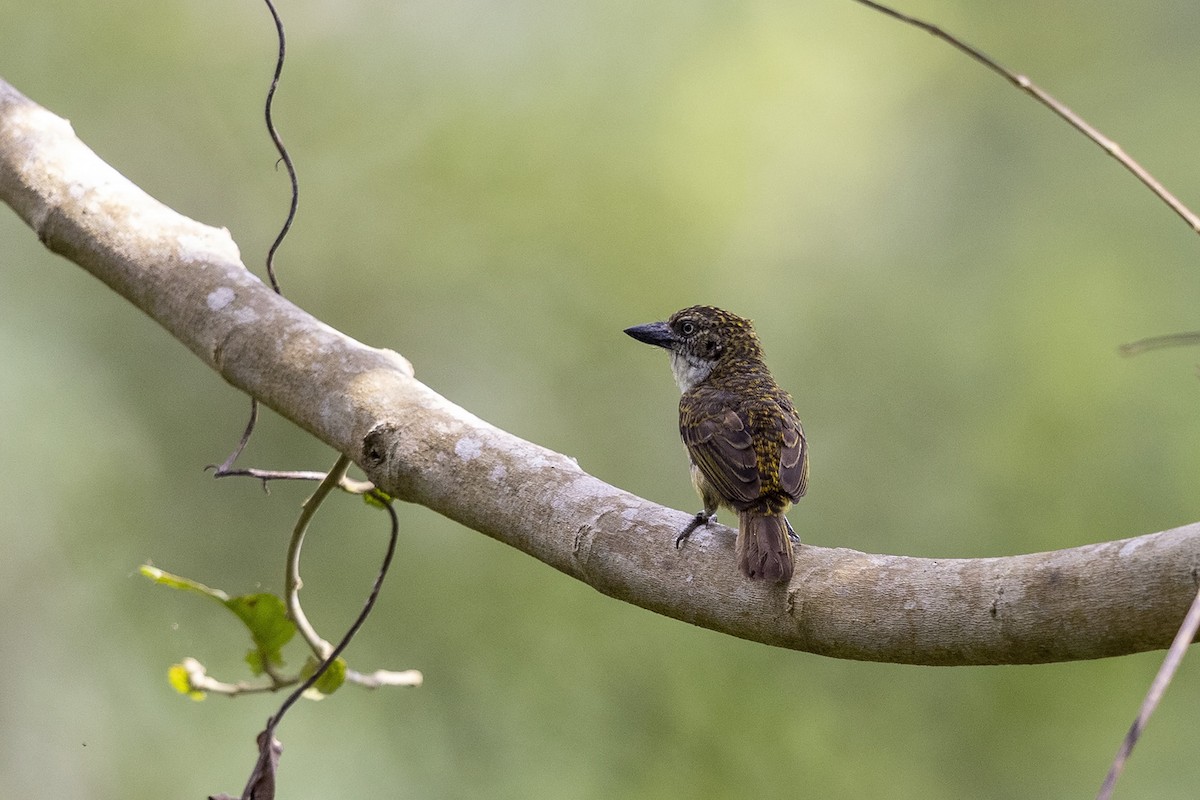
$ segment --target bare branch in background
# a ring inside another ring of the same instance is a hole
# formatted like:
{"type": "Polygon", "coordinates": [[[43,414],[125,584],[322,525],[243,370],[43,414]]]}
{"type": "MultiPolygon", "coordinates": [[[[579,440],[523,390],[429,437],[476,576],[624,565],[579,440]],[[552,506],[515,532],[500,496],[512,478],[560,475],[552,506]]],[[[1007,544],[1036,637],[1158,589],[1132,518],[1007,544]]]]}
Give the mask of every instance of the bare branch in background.
{"type": "Polygon", "coordinates": [[[1200,217],[1179,200],[1143,166],[1127,154],[1120,145],[1103,134],[1070,108],[1034,83],[1025,75],[1011,71],[983,52],[932,23],[914,17],[872,0],[853,0],[860,4],[933,35],[1004,78],[1021,90],[1033,97],[1107,153],[1131,173],[1191,227],[1194,232],[1200,233],[1200,217]]]}

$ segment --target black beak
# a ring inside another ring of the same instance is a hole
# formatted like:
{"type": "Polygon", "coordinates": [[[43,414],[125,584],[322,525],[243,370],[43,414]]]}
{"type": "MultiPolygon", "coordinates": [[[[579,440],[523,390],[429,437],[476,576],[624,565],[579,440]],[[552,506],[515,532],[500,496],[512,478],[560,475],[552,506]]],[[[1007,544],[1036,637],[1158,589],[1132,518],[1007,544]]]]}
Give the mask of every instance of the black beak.
{"type": "Polygon", "coordinates": [[[661,347],[671,350],[676,340],[669,325],[665,322],[654,322],[627,328],[623,331],[633,338],[644,343],[661,347]]]}

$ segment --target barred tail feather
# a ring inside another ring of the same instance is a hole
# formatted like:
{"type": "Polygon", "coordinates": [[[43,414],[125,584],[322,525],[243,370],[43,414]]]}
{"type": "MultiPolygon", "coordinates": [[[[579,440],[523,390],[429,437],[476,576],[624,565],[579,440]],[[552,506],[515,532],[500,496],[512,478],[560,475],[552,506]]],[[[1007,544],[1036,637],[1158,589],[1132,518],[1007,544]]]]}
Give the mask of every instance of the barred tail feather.
{"type": "Polygon", "coordinates": [[[736,552],[738,565],[742,573],[749,578],[780,582],[785,582],[791,579],[794,570],[793,557],[793,547],[789,537],[787,520],[782,514],[770,515],[757,511],[742,511],[739,516],[739,531],[736,544],[736,552]]]}

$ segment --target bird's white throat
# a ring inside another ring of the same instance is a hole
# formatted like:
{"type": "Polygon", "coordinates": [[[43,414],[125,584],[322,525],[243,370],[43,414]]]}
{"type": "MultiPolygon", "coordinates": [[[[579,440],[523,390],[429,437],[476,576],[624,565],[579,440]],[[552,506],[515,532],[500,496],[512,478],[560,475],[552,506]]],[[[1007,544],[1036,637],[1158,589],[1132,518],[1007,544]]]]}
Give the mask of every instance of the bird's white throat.
{"type": "Polygon", "coordinates": [[[686,392],[705,380],[713,370],[714,365],[713,361],[699,359],[691,355],[672,350],[670,354],[670,358],[673,374],[681,392],[686,392]]]}

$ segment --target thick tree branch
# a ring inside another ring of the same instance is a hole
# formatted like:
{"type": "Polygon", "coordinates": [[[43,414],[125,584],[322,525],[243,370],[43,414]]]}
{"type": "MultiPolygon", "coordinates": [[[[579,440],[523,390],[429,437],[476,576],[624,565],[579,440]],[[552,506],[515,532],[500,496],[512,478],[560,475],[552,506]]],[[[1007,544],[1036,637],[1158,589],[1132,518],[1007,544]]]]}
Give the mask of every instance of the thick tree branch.
{"type": "Polygon", "coordinates": [[[482,421],[415,380],[410,363],[392,351],[366,347],[322,323],[274,293],[246,270],[228,233],[185,218],[146,195],[78,141],[67,123],[0,81],[0,195],[49,247],[85,268],[150,316],[234,386],[254,396],[360,465],[377,485],[398,499],[421,504],[512,546],[614,597],[672,617],[750,640],[843,658],[942,665],[1046,662],[1111,656],[1166,647],[1190,604],[1200,573],[1200,523],[1130,539],[1053,552],[984,559],[922,559],[802,546],[793,583],[785,587],[745,581],[735,569],[730,531],[719,526],[697,533],[682,551],[670,545],[691,515],[659,506],[587,475],[572,459],[518,438],[482,421]]]}

